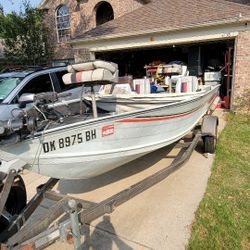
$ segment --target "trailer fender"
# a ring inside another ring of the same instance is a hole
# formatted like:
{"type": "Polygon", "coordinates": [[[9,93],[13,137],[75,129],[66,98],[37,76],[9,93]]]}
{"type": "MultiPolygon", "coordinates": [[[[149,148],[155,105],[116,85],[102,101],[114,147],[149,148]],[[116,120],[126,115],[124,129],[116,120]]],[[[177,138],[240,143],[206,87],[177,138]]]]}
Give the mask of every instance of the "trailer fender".
{"type": "Polygon", "coordinates": [[[217,116],[205,115],[203,119],[201,130],[202,137],[203,136],[211,136],[216,138],[217,136],[217,127],[219,123],[219,120],[217,116]]]}

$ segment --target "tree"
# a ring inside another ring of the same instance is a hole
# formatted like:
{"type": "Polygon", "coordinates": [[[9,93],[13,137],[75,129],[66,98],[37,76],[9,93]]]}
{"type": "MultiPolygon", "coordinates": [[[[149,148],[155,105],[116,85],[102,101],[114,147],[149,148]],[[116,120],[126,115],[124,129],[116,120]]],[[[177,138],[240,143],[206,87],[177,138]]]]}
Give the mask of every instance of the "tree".
{"type": "Polygon", "coordinates": [[[4,11],[3,13],[3,8],[1,4],[0,5],[0,16],[3,15],[4,11]]]}
{"type": "Polygon", "coordinates": [[[51,57],[52,50],[49,45],[48,40],[48,31],[43,22],[43,18],[41,10],[36,8],[32,8],[28,2],[23,2],[23,10],[21,10],[19,14],[15,12],[5,15],[0,15],[0,37],[4,38],[4,43],[5,49],[4,49],[6,60],[10,63],[21,65],[38,65],[47,64],[51,57]]]}

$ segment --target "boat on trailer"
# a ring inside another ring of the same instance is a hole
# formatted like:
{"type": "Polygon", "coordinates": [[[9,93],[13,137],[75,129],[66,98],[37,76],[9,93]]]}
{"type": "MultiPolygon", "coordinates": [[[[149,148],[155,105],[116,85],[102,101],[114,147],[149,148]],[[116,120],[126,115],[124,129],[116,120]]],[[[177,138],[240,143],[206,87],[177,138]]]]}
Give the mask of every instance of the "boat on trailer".
{"type": "MultiPolygon", "coordinates": [[[[210,86],[194,93],[182,94],[154,94],[140,97],[130,96],[122,97],[121,106],[125,107],[128,98],[131,104],[137,100],[136,105],[122,109],[109,112],[100,111],[97,106],[94,88],[95,84],[113,84],[117,79],[117,71],[114,65],[101,62],[92,62],[71,67],[71,73],[65,77],[65,84],[78,83],[91,88],[91,109],[87,107],[84,97],[78,100],[59,101],[63,94],[50,93],[28,94],[21,96],[19,101],[22,111],[19,116],[7,121],[0,121],[0,243],[8,241],[8,246],[15,246],[24,239],[28,239],[27,232],[35,236],[48,226],[55,218],[57,211],[53,211],[53,215],[50,220],[44,219],[32,232],[23,225],[42,200],[43,195],[55,185],[59,179],[84,179],[99,175],[153,151],[177,141],[189,133],[209,110],[218,96],[219,86],[210,86]],[[51,177],[37,192],[30,202],[26,205],[26,192],[24,182],[19,174],[24,168],[51,177]],[[78,68],[87,70],[78,74],[73,71],[78,68]],[[150,102],[148,106],[143,106],[145,102],[150,102]]],[[[209,120],[205,124],[203,131],[197,134],[186,153],[181,155],[180,161],[174,161],[173,166],[153,175],[108,199],[100,204],[87,209],[82,215],[85,219],[83,223],[90,221],[105,213],[110,205],[110,211],[114,209],[114,200],[116,205],[120,204],[166,177],[183,162],[188,158],[201,136],[206,135],[205,146],[211,149],[216,135],[217,119],[206,116],[202,121],[209,120]]],[[[110,97],[105,95],[99,98],[105,98],[110,101],[110,97]]],[[[90,205],[84,201],[83,205],[90,205]]]]}
{"type": "MultiPolygon", "coordinates": [[[[68,113],[64,115],[56,111],[55,105],[50,103],[53,95],[45,93],[35,96],[32,109],[27,112],[23,112],[23,116],[14,121],[9,121],[2,124],[0,139],[2,139],[1,152],[7,152],[26,163],[25,168],[40,174],[60,179],[84,179],[96,176],[109,171],[146,154],[177,141],[193,129],[198,122],[208,111],[218,94],[219,86],[210,86],[201,91],[191,94],[187,94],[186,98],[178,94],[175,101],[174,94],[169,94],[170,102],[159,101],[162,97],[152,94],[151,102],[156,104],[143,108],[133,109],[133,111],[104,113],[98,114],[96,106],[95,93],[92,91],[92,112],[83,112],[73,115],[68,113]],[[7,136],[10,140],[5,140],[7,136]]],[[[116,65],[98,61],[71,66],[69,74],[64,77],[65,84],[79,83],[85,86],[90,86],[93,91],[95,84],[109,84],[115,82],[118,74],[116,65]]],[[[0,167],[0,171],[6,172],[4,168],[4,158],[0,167]]],[[[80,108],[83,100],[80,100],[80,108]]],[[[165,94],[165,101],[168,95],[165,94]]],[[[149,100],[150,95],[145,99],[149,100]]]]}

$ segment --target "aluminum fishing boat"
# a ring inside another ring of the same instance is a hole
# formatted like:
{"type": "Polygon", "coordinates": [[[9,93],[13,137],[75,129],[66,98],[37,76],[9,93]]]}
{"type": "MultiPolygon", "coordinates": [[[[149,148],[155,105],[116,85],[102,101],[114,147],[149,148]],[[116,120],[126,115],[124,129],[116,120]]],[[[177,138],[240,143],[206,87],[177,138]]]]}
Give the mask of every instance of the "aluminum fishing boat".
{"type": "MultiPolygon", "coordinates": [[[[98,113],[93,99],[91,111],[83,108],[85,102],[79,101],[80,113],[66,111],[62,113],[55,105],[51,104],[51,100],[56,97],[52,94],[46,94],[36,95],[32,103],[33,107],[27,112],[23,112],[23,117],[0,123],[0,158],[2,162],[0,172],[6,172],[3,154],[9,153],[18,159],[26,163],[25,168],[43,175],[61,179],[83,179],[96,176],[118,167],[148,153],[177,141],[191,131],[202,117],[206,114],[218,94],[219,85],[208,87],[188,98],[174,100],[169,103],[157,103],[157,106],[135,109],[126,112],[98,113]]],[[[116,78],[117,72],[112,68],[105,68],[102,72],[95,64],[85,82],[82,75],[71,73],[64,79],[67,84],[78,82],[84,85],[92,86],[97,83],[110,81],[112,77],[116,78]]],[[[94,92],[91,97],[95,98],[94,92]]]]}
{"type": "Polygon", "coordinates": [[[117,114],[104,114],[98,118],[94,118],[87,114],[71,117],[65,117],[63,122],[59,121],[48,122],[42,130],[39,129],[21,139],[17,143],[2,145],[1,150],[15,155],[17,158],[27,162],[27,168],[40,174],[62,179],[80,179],[92,177],[101,174],[155,150],[170,144],[181,138],[191,130],[203,116],[207,111],[217,95],[219,86],[215,86],[201,95],[180,102],[167,104],[154,108],[117,114]]]}

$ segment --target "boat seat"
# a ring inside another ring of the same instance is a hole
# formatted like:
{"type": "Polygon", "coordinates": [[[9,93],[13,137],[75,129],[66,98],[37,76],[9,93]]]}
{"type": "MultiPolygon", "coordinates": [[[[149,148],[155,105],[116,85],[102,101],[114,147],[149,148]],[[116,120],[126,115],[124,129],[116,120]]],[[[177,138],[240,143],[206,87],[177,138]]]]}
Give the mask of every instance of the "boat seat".
{"type": "Polygon", "coordinates": [[[183,76],[185,77],[180,77],[177,81],[176,85],[176,89],[175,92],[178,93],[188,93],[197,91],[197,90],[199,86],[198,82],[198,78],[195,76],[183,76]]]}
{"type": "Polygon", "coordinates": [[[171,75],[171,82],[175,84],[177,83],[178,79],[185,76],[189,76],[189,70],[188,72],[187,67],[186,65],[182,65],[182,74],[178,75],[171,75]]]}
{"type": "Polygon", "coordinates": [[[96,61],[92,61],[81,63],[70,65],[68,65],[67,69],[69,73],[73,73],[77,72],[94,70],[99,68],[101,69],[105,69],[111,72],[111,73],[115,73],[118,69],[118,65],[114,63],[106,61],[100,60],[94,60],[96,61]]]}
{"type": "Polygon", "coordinates": [[[99,60],[95,61],[71,65],[68,66],[68,73],[63,76],[63,80],[64,84],[68,85],[77,83],[87,85],[103,84],[107,84],[111,83],[118,82],[118,65],[113,63],[99,60]]]}

